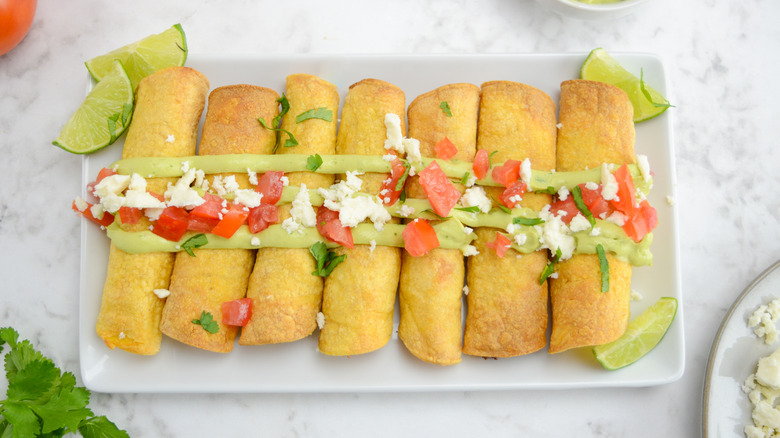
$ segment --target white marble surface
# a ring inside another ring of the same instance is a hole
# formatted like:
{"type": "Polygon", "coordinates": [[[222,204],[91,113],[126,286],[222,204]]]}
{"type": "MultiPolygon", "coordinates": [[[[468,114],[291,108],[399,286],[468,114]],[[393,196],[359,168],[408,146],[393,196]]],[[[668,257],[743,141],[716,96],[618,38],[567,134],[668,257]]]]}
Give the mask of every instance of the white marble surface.
{"type": "Polygon", "coordinates": [[[79,373],[77,332],[79,219],[69,211],[70,201],[80,190],[81,159],[49,144],[85,94],[84,60],[179,22],[184,26],[192,53],[261,56],[266,53],[503,53],[586,52],[599,45],[609,50],[659,53],[669,65],[675,129],[687,361],[684,377],[675,383],[643,389],[367,394],[204,395],[92,394],[92,408],[136,436],[330,436],[450,435],[455,436],[699,436],[703,375],[713,337],[729,306],[751,279],[780,257],[780,198],[777,193],[780,159],[773,128],[780,99],[780,83],[775,77],[780,65],[776,44],[780,39],[780,2],[752,0],[738,2],[653,0],[640,14],[613,21],[585,22],[553,15],[530,0],[360,2],[234,1],[194,0],[111,2],[41,0],[30,35],[12,52],[0,58],[0,178],[0,326],[12,325],[64,368],[79,373]]]}

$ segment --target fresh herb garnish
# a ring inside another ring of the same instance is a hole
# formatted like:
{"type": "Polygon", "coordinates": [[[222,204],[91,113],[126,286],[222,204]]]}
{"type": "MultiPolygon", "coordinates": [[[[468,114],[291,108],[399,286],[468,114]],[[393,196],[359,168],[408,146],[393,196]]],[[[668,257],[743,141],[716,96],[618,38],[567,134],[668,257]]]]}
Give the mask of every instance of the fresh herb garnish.
{"type": "Polygon", "coordinates": [[[557,192],[557,191],[554,186],[549,186],[544,190],[539,192],[544,193],[546,193],[552,195],[556,194],[557,192]]]}
{"type": "Polygon", "coordinates": [[[465,173],[461,180],[460,179],[460,184],[464,185],[468,184],[468,182],[470,174],[469,172],[465,172],[465,173]]]}
{"type": "Polygon", "coordinates": [[[457,207],[454,209],[461,211],[472,213],[477,213],[480,211],[479,206],[472,206],[468,207],[457,207]]]}
{"type": "Polygon", "coordinates": [[[407,199],[407,195],[405,191],[406,190],[402,190],[399,196],[399,199],[401,203],[405,203],[406,199],[407,199]]]}
{"type": "Polygon", "coordinates": [[[207,244],[208,240],[206,234],[201,233],[191,237],[182,244],[181,248],[185,251],[191,256],[195,257],[193,249],[199,248],[207,244]]]}
{"type": "Polygon", "coordinates": [[[675,107],[668,102],[658,103],[653,101],[652,97],[649,92],[646,88],[645,83],[643,77],[643,69],[640,69],[640,89],[642,93],[645,97],[654,107],[666,108],[675,107]]]}
{"type": "Polygon", "coordinates": [[[582,197],[581,187],[575,186],[571,192],[574,202],[577,208],[588,220],[591,226],[595,226],[596,223],[593,215],[586,205],[582,197]]]}
{"type": "MultiPolygon", "coordinates": [[[[272,123],[270,127],[262,117],[258,117],[258,120],[265,129],[276,131],[277,133],[282,132],[287,133],[288,138],[283,145],[283,147],[293,147],[298,145],[298,142],[292,133],[284,129],[280,128],[282,117],[288,112],[290,107],[289,102],[284,93],[283,93],[281,97],[276,100],[281,106],[281,112],[273,118],[272,123]]],[[[272,152],[275,152],[278,148],[281,136],[277,136],[277,141],[272,152]]]]}
{"type": "Polygon", "coordinates": [[[411,168],[411,164],[405,160],[402,160],[402,164],[404,168],[404,170],[397,183],[395,187],[394,191],[398,191],[402,190],[405,182],[408,177],[411,168]]]}
{"type": "Polygon", "coordinates": [[[316,270],[311,274],[323,277],[327,277],[333,270],[336,266],[346,259],[346,254],[343,254],[337,257],[334,251],[328,249],[324,242],[317,242],[308,249],[315,259],[317,265],[316,270]]]}
{"type": "Polygon", "coordinates": [[[203,329],[212,334],[219,332],[219,327],[216,321],[215,322],[211,313],[203,310],[199,319],[193,319],[192,322],[193,324],[202,325],[203,329]]]}
{"type": "Polygon", "coordinates": [[[499,202],[493,197],[491,196],[490,198],[496,206],[498,208],[503,212],[509,214],[511,214],[512,210],[499,202]]]}
{"type": "Polygon", "coordinates": [[[609,266],[605,251],[601,244],[597,244],[596,251],[598,256],[601,276],[601,292],[604,293],[609,290],[609,266]]]}
{"type": "Polygon", "coordinates": [[[312,119],[318,119],[330,122],[332,121],[333,112],[325,107],[319,107],[321,108],[311,109],[306,111],[296,116],[296,123],[300,123],[307,120],[312,119]]]}
{"type": "Polygon", "coordinates": [[[309,156],[308,155],[306,168],[311,171],[313,172],[317,170],[323,163],[323,161],[322,157],[318,154],[314,154],[314,155],[309,156]]]}
{"type": "Polygon", "coordinates": [[[544,283],[555,271],[555,266],[559,261],[562,255],[561,249],[557,247],[555,255],[548,263],[545,267],[540,276],[539,281],[540,285],[544,283]]]}
{"type": "Polygon", "coordinates": [[[537,225],[543,224],[544,222],[545,221],[540,218],[530,218],[520,217],[517,217],[513,218],[513,224],[518,225],[532,226],[537,225]]]}
{"type": "Polygon", "coordinates": [[[499,152],[496,150],[492,152],[491,152],[488,157],[489,168],[492,167],[492,159],[493,155],[497,154],[499,152]]]}
{"type": "Polygon", "coordinates": [[[448,102],[444,101],[443,100],[440,104],[440,108],[442,109],[444,113],[447,117],[451,117],[453,116],[450,108],[448,102]]]}
{"type": "Polygon", "coordinates": [[[445,220],[446,218],[439,215],[434,211],[431,209],[425,209],[427,210],[423,210],[422,213],[429,213],[434,216],[440,220],[445,220]]]}
{"type": "Polygon", "coordinates": [[[18,341],[19,334],[11,327],[0,328],[0,352],[6,343],[11,347],[5,356],[5,367],[8,384],[5,400],[0,400],[0,437],[61,437],[65,435],[78,432],[84,437],[127,438],[130,436],[104,416],[95,416],[88,407],[90,391],[85,388],[77,386],[75,376],[69,372],[63,372],[49,359],[36,350],[28,340],[18,341]]]}

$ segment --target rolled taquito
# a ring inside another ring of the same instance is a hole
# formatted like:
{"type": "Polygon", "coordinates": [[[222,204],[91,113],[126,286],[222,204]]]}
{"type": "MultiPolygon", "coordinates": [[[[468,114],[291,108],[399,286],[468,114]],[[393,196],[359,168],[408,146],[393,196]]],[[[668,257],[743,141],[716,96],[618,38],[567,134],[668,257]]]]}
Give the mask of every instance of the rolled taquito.
{"type": "MultiPolygon", "coordinates": [[[[609,269],[609,291],[601,293],[601,272],[598,256],[589,254],[575,255],[557,265],[557,277],[551,280],[552,329],[549,352],[556,353],[577,347],[597,345],[613,341],[624,333],[629,319],[631,265],[607,253],[609,269]]],[[[614,86],[599,82],[579,80],[565,81],[561,86],[557,160],[556,169],[560,171],[574,171],[597,167],[605,163],[623,164],[636,162],[634,148],[635,136],[632,106],[625,92],[614,86]]]]}
{"type": "MultiPolygon", "coordinates": [[[[323,278],[312,274],[316,269],[316,263],[308,249],[260,248],[258,252],[254,268],[249,281],[247,297],[252,298],[252,316],[249,322],[241,331],[239,344],[246,345],[277,343],[294,341],[310,335],[317,327],[316,318],[321,306],[323,278]]],[[[318,77],[306,74],[296,74],[287,77],[285,93],[289,103],[289,110],[282,122],[282,129],[293,134],[299,144],[294,147],[280,147],[276,153],[315,154],[335,154],[339,94],[336,86],[318,77]],[[321,108],[330,111],[330,118],[310,118],[298,121],[299,115],[321,108]]],[[[310,190],[330,186],[334,181],[333,175],[304,172],[287,173],[290,186],[304,185],[310,190]]],[[[280,222],[290,217],[290,204],[280,207],[279,218],[280,222]]]]}
{"type": "MultiPolygon", "coordinates": [[[[185,252],[177,253],[171,277],[170,294],[164,307],[160,327],[164,334],[183,343],[214,352],[227,352],[232,351],[238,327],[222,324],[222,303],[242,298],[246,295],[248,279],[255,259],[255,250],[245,249],[195,249],[192,256],[185,252]],[[211,333],[192,321],[199,320],[203,312],[210,313],[218,325],[217,333],[211,333]]],[[[199,151],[199,155],[237,154],[242,153],[265,154],[272,153],[276,140],[275,132],[264,128],[258,121],[259,116],[271,121],[278,113],[278,93],[271,89],[249,85],[237,85],[217,88],[210,93],[199,151]]],[[[250,185],[247,173],[216,175],[222,178],[233,176],[241,189],[255,188],[250,185]]]]}
{"type": "MultiPolygon", "coordinates": [[[[399,287],[399,305],[400,309],[399,338],[413,355],[427,362],[442,365],[455,364],[461,362],[462,334],[462,302],[465,265],[461,250],[436,248],[418,258],[403,251],[399,287]]],[[[420,141],[421,156],[436,157],[435,146],[447,138],[457,149],[457,153],[451,158],[466,161],[472,161],[476,152],[477,127],[480,91],[479,87],[471,84],[449,84],[419,96],[408,107],[409,136],[420,141]],[[443,101],[450,112],[442,110],[443,101]]],[[[419,183],[419,178],[415,176],[407,180],[406,189],[408,198],[425,198],[425,194],[419,183]]],[[[461,192],[466,188],[456,184],[461,192]]]]}
{"type": "MultiPolygon", "coordinates": [[[[378,246],[374,248],[368,245],[355,245],[354,249],[341,247],[336,250],[338,255],[346,254],[346,259],[337,266],[324,281],[322,312],[324,319],[318,342],[319,351],[325,354],[338,356],[362,354],[379,349],[387,343],[392,335],[394,305],[400,270],[400,248],[378,246]]],[[[387,135],[384,116],[390,112],[399,116],[402,130],[405,135],[405,95],[401,89],[389,83],[374,79],[365,79],[351,86],[345,99],[338,131],[336,149],[336,154],[383,155],[387,153],[384,146],[387,135]]],[[[361,191],[378,194],[387,174],[366,174],[359,177],[363,180],[361,191]]]]}
{"type": "MultiPolygon", "coordinates": [[[[467,258],[467,315],[465,327],[463,353],[486,357],[508,357],[521,355],[537,351],[546,345],[548,290],[547,282],[539,283],[540,276],[547,264],[548,254],[545,249],[528,254],[521,254],[511,248],[500,258],[493,249],[486,247],[487,243],[496,240],[497,228],[477,228],[475,245],[479,254],[467,258]]],[[[533,169],[550,171],[555,166],[556,136],[555,104],[547,94],[530,86],[513,82],[497,81],[483,84],[479,118],[477,148],[493,153],[493,163],[499,163],[511,159],[521,161],[528,158],[533,169]]],[[[549,194],[525,193],[519,206],[540,210],[552,200],[549,194]]],[[[497,199],[504,187],[486,189],[492,199],[497,199]]]]}
{"type": "MultiPolygon", "coordinates": [[[[164,301],[153,292],[157,289],[167,289],[175,257],[172,253],[128,254],[111,244],[106,278],[96,328],[97,333],[110,348],[118,347],[129,352],[146,355],[156,354],[159,350],[162,336],[159,327],[164,301]]],[[[134,115],[126,137],[122,154],[123,158],[175,156],[193,155],[196,150],[198,124],[204,107],[209,85],[207,78],[202,74],[192,69],[183,67],[171,67],[159,71],[143,79],[138,85],[134,115]]],[[[161,194],[173,179],[167,178],[147,179],[147,190],[161,194]]],[[[148,228],[150,222],[143,217],[137,225],[121,225],[126,230],[140,230],[148,228]]]]}

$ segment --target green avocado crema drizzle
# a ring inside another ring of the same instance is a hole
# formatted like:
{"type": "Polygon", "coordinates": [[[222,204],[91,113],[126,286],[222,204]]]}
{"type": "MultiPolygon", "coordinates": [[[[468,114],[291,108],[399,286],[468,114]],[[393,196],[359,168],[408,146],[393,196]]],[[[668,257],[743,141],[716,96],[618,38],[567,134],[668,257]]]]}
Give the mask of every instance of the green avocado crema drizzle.
{"type": "MultiPolygon", "coordinates": [[[[508,225],[514,224],[514,234],[504,234],[510,239],[512,248],[521,253],[529,253],[539,250],[543,222],[536,211],[520,207],[514,209],[494,208],[487,213],[477,212],[470,208],[454,207],[445,219],[433,214],[430,202],[425,199],[407,199],[385,208],[392,216],[413,219],[443,220],[434,226],[441,248],[465,250],[477,236],[465,228],[488,227],[506,230],[508,225]],[[414,213],[406,215],[401,214],[403,206],[414,208],[414,213]],[[516,235],[526,235],[521,246],[512,238],[516,235]]],[[[198,233],[188,231],[179,242],[169,241],[148,231],[123,231],[117,221],[107,227],[107,235],[117,247],[129,253],[168,252],[185,251],[191,247],[216,249],[277,247],[282,248],[309,248],[318,242],[324,242],[329,249],[338,246],[322,237],[315,228],[304,228],[299,232],[288,233],[279,223],[253,235],[245,224],[232,237],[228,238],[208,234],[205,243],[198,233]],[[197,246],[192,246],[193,238],[198,238],[197,246]]],[[[307,171],[311,167],[309,155],[257,155],[242,154],[215,156],[196,156],[172,158],[137,158],[120,160],[109,167],[121,174],[137,173],[144,177],[177,177],[183,175],[182,164],[187,161],[190,168],[202,169],[206,174],[229,172],[241,173],[249,170],[260,173],[272,170],[291,172],[307,171]]],[[[628,238],[620,226],[604,220],[596,219],[594,226],[600,229],[596,236],[588,230],[572,233],[577,245],[574,254],[596,254],[599,246],[635,266],[651,265],[652,261],[650,246],[653,237],[651,232],[639,243],[628,238]]],[[[321,155],[322,163],[315,169],[317,173],[344,173],[348,171],[390,173],[390,163],[380,157],[349,155],[321,155]]],[[[554,172],[532,171],[531,190],[549,193],[557,191],[561,186],[574,187],[580,183],[601,181],[601,168],[575,172],[554,172]]],[[[351,229],[355,244],[400,247],[404,247],[403,232],[405,224],[386,224],[380,232],[372,223],[362,223],[351,229]]],[[[472,167],[471,162],[435,159],[447,176],[459,181],[472,167]]],[[[645,181],[636,165],[629,165],[636,187],[646,194],[652,182],[645,181]]],[[[300,187],[284,187],[279,204],[291,203],[300,191],[300,187]]],[[[315,190],[308,190],[311,203],[316,208],[324,203],[323,197],[315,190]]],[[[476,184],[498,186],[492,179],[489,172],[487,177],[476,184]]],[[[433,159],[423,158],[423,164],[427,166],[433,159]]],[[[365,193],[357,193],[353,196],[376,196],[365,193]]]]}

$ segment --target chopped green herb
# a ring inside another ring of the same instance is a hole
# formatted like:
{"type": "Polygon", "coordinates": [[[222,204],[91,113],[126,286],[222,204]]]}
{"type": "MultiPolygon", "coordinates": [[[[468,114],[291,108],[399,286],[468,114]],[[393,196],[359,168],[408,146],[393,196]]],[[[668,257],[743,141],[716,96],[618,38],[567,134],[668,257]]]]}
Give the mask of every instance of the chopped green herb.
{"type": "Polygon", "coordinates": [[[404,168],[404,171],[398,181],[396,185],[394,191],[398,191],[402,190],[405,182],[408,177],[409,173],[410,173],[411,165],[408,161],[404,160],[402,160],[402,164],[404,168]]]}
{"type": "Polygon", "coordinates": [[[333,270],[336,266],[346,259],[346,254],[343,254],[337,257],[334,251],[328,249],[326,245],[322,242],[317,242],[308,249],[315,259],[317,267],[311,274],[323,277],[327,277],[333,270]]]}
{"type": "Polygon", "coordinates": [[[203,329],[212,334],[219,332],[219,327],[216,321],[215,322],[211,313],[203,310],[199,319],[193,319],[192,322],[193,324],[202,325],[203,329]]]}
{"type": "Polygon", "coordinates": [[[499,202],[494,198],[491,195],[491,199],[496,206],[498,208],[503,212],[509,214],[513,211],[499,202]]]}
{"type": "Polygon", "coordinates": [[[604,293],[609,290],[609,266],[605,251],[601,244],[597,244],[596,249],[599,261],[601,277],[601,292],[604,293]]]}
{"type": "Polygon", "coordinates": [[[443,220],[447,218],[439,215],[434,211],[431,209],[425,209],[427,210],[423,210],[422,213],[429,213],[434,216],[440,220],[443,220]]]}
{"type": "Polygon", "coordinates": [[[478,206],[471,206],[469,207],[459,207],[455,208],[456,210],[463,211],[471,213],[478,213],[480,210],[478,206]]]}
{"type": "Polygon", "coordinates": [[[646,87],[643,77],[643,69],[640,69],[640,89],[642,93],[648,101],[652,103],[654,107],[666,108],[675,107],[672,105],[667,101],[667,102],[658,103],[653,101],[652,97],[646,87]]]}
{"type": "Polygon", "coordinates": [[[490,153],[488,158],[489,164],[489,168],[492,167],[492,159],[493,155],[497,154],[499,152],[496,150],[490,153]]]}
{"type": "Polygon", "coordinates": [[[18,341],[19,334],[11,327],[0,328],[0,352],[6,343],[11,347],[5,355],[5,367],[8,383],[5,400],[0,400],[0,437],[60,437],[78,432],[85,437],[128,438],[128,434],[119,428],[104,416],[94,416],[93,412],[88,408],[90,393],[86,388],[76,386],[75,376],[69,372],[62,372],[51,360],[35,349],[28,340],[18,341]]]}
{"type": "Polygon", "coordinates": [[[447,117],[451,117],[453,116],[450,108],[448,102],[444,101],[442,101],[440,105],[440,107],[443,111],[444,113],[447,117]]]}
{"type": "MultiPolygon", "coordinates": [[[[261,117],[259,117],[258,120],[263,127],[269,130],[286,133],[288,136],[288,138],[283,145],[283,147],[291,147],[299,145],[297,141],[292,133],[288,131],[281,128],[275,128],[269,127],[265,120],[261,117]]],[[[277,138],[277,142],[274,147],[273,151],[275,152],[278,148],[279,144],[279,138],[277,138]]]]}
{"type": "Polygon", "coordinates": [[[406,190],[402,190],[400,195],[399,198],[400,202],[403,203],[405,202],[407,198],[407,195],[405,191],[406,190]]]}
{"type": "Polygon", "coordinates": [[[300,114],[296,118],[296,123],[300,123],[307,120],[312,119],[318,119],[330,122],[332,121],[333,112],[325,107],[321,107],[314,109],[308,110],[300,114]]]}
{"type": "Polygon", "coordinates": [[[557,247],[555,255],[548,263],[541,274],[539,280],[540,285],[544,283],[548,278],[549,276],[553,274],[555,270],[555,266],[559,261],[562,255],[561,249],[557,247]]]}
{"type": "Polygon", "coordinates": [[[323,164],[323,160],[321,156],[319,154],[315,154],[310,156],[309,157],[308,155],[306,168],[314,172],[315,171],[323,164]]]}
{"type": "Polygon", "coordinates": [[[191,256],[195,257],[193,249],[199,248],[207,244],[208,240],[206,234],[201,233],[191,237],[182,244],[181,248],[185,251],[191,256]]]}
{"type": "Polygon", "coordinates": [[[513,218],[513,224],[518,225],[532,226],[537,225],[543,224],[544,222],[545,221],[540,218],[530,218],[520,217],[517,217],[513,218]]]}
{"type": "Polygon", "coordinates": [[[464,185],[468,184],[468,182],[470,174],[469,172],[466,172],[460,181],[460,184],[464,185]]]}
{"type": "Polygon", "coordinates": [[[576,186],[572,189],[571,193],[576,206],[581,213],[587,218],[591,226],[595,226],[596,223],[593,215],[586,205],[582,197],[581,187],[576,186]]]}
{"type": "Polygon", "coordinates": [[[281,125],[282,118],[286,115],[290,108],[289,102],[284,92],[281,97],[276,100],[281,106],[281,109],[278,115],[276,115],[272,121],[272,128],[279,128],[281,125]]]}
{"type": "Polygon", "coordinates": [[[557,190],[552,186],[548,186],[544,191],[540,191],[540,192],[545,193],[552,195],[553,195],[557,193],[557,190]]]}

